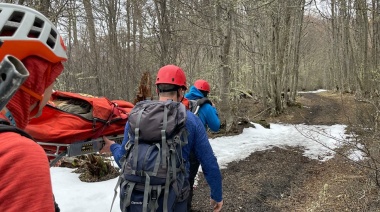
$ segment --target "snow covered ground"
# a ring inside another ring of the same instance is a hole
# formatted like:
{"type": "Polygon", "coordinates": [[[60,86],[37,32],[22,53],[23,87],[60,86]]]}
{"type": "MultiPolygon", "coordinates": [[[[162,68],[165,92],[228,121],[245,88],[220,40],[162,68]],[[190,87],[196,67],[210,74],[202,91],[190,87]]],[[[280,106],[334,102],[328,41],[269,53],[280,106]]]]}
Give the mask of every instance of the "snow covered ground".
{"type": "MultiPolygon", "coordinates": [[[[304,155],[310,158],[322,161],[326,161],[334,156],[334,149],[340,146],[344,136],[346,126],[342,125],[324,126],[291,125],[285,124],[271,124],[271,129],[267,129],[258,124],[254,124],[256,128],[246,128],[241,135],[214,138],[216,139],[209,139],[221,168],[226,168],[228,163],[246,158],[252,153],[256,151],[260,151],[269,149],[275,146],[285,148],[288,146],[296,147],[300,147],[305,150],[304,155]]],[[[54,194],[62,212],[109,212],[114,194],[114,189],[118,178],[102,182],[90,183],[81,182],[78,178],[79,174],[72,173],[72,169],[57,167],[53,167],[51,170],[54,194]]],[[[119,211],[119,199],[117,195],[112,211],[119,211]]],[[[362,157],[358,152],[352,151],[351,158],[360,160],[362,157]]]]}

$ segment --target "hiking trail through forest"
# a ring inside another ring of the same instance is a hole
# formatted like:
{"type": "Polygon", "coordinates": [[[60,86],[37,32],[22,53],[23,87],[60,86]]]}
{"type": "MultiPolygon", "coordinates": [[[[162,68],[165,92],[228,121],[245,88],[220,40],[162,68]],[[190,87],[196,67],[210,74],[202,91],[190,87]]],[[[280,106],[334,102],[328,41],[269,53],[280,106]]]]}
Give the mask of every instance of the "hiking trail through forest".
{"type": "MultiPolygon", "coordinates": [[[[325,162],[309,159],[303,155],[303,149],[291,147],[286,149],[275,147],[265,151],[255,152],[243,160],[230,163],[226,169],[222,169],[224,205],[223,211],[331,211],[359,211],[354,209],[361,204],[349,198],[356,198],[355,187],[369,183],[360,175],[361,171],[353,164],[338,155],[325,162]]],[[[302,107],[288,107],[284,113],[277,117],[257,117],[271,123],[306,124],[313,125],[353,124],[357,121],[354,114],[358,111],[358,107],[365,107],[367,103],[357,102],[352,94],[342,94],[331,91],[326,91],[319,93],[299,93],[296,100],[302,107]]],[[[202,173],[199,176],[198,186],[194,192],[193,205],[193,211],[212,211],[208,202],[210,192],[202,173]]],[[[243,99],[240,109],[241,114],[247,114],[251,117],[255,117],[263,109],[257,104],[252,104],[253,100],[243,99]]]]}

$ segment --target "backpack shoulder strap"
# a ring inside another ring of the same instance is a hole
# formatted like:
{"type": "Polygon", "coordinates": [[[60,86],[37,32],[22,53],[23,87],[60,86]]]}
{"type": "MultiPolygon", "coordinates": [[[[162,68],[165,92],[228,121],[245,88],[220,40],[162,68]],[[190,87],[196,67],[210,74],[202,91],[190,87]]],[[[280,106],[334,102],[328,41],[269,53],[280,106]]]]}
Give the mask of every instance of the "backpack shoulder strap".
{"type": "Polygon", "coordinates": [[[190,111],[194,113],[196,115],[197,115],[201,106],[205,104],[209,104],[212,105],[212,102],[206,97],[201,98],[196,100],[189,100],[190,102],[190,111]]]}
{"type": "Polygon", "coordinates": [[[33,140],[32,136],[27,133],[24,131],[14,126],[10,125],[11,124],[7,121],[3,119],[0,119],[0,133],[5,132],[12,132],[17,133],[23,136],[33,140]]]}
{"type": "Polygon", "coordinates": [[[195,113],[197,106],[197,100],[192,100],[188,99],[189,106],[188,104],[189,110],[193,113],[195,113]]]}
{"type": "Polygon", "coordinates": [[[212,105],[212,103],[207,97],[203,97],[203,98],[197,100],[197,105],[201,106],[205,104],[209,104],[212,105]]]}

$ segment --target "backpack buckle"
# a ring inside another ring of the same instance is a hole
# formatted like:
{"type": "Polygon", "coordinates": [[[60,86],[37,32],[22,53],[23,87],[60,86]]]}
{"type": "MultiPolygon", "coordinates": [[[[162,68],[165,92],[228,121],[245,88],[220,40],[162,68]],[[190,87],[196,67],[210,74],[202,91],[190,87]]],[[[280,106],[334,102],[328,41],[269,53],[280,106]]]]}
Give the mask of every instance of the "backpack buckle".
{"type": "Polygon", "coordinates": [[[158,197],[157,190],[156,191],[155,189],[151,191],[151,200],[157,200],[157,195],[158,197]]]}
{"type": "Polygon", "coordinates": [[[174,143],[178,144],[182,141],[181,140],[180,136],[175,136],[173,139],[174,143]]]}
{"type": "Polygon", "coordinates": [[[145,171],[141,170],[137,170],[136,173],[136,175],[141,176],[145,176],[145,171]]]}

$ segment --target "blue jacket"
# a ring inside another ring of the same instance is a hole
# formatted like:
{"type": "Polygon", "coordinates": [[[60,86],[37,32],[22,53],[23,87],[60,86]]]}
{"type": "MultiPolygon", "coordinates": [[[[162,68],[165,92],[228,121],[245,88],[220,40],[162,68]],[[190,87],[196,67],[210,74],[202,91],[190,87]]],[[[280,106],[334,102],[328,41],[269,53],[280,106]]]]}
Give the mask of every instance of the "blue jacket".
{"type": "MultiPolygon", "coordinates": [[[[187,110],[186,128],[188,132],[188,144],[183,147],[183,158],[187,161],[186,168],[189,173],[189,155],[190,151],[195,152],[196,156],[200,162],[205,177],[210,188],[211,194],[211,198],[218,202],[222,201],[222,179],[220,170],[218,165],[217,160],[214,154],[211,146],[208,140],[207,134],[201,122],[194,114],[187,110]]],[[[123,141],[121,145],[116,143],[112,144],[110,148],[115,160],[120,168],[121,166],[119,162],[122,156],[126,154],[125,146],[129,139],[128,131],[130,126],[128,122],[127,123],[125,129],[123,141]]]]}
{"type": "MultiPolygon", "coordinates": [[[[202,122],[204,126],[209,127],[212,131],[216,132],[219,131],[220,127],[220,122],[216,108],[209,104],[205,104],[201,106],[199,110],[198,115],[202,122]]],[[[185,94],[185,98],[186,98],[190,100],[195,100],[203,98],[204,96],[196,87],[192,86],[190,87],[189,93],[185,94]]]]}

